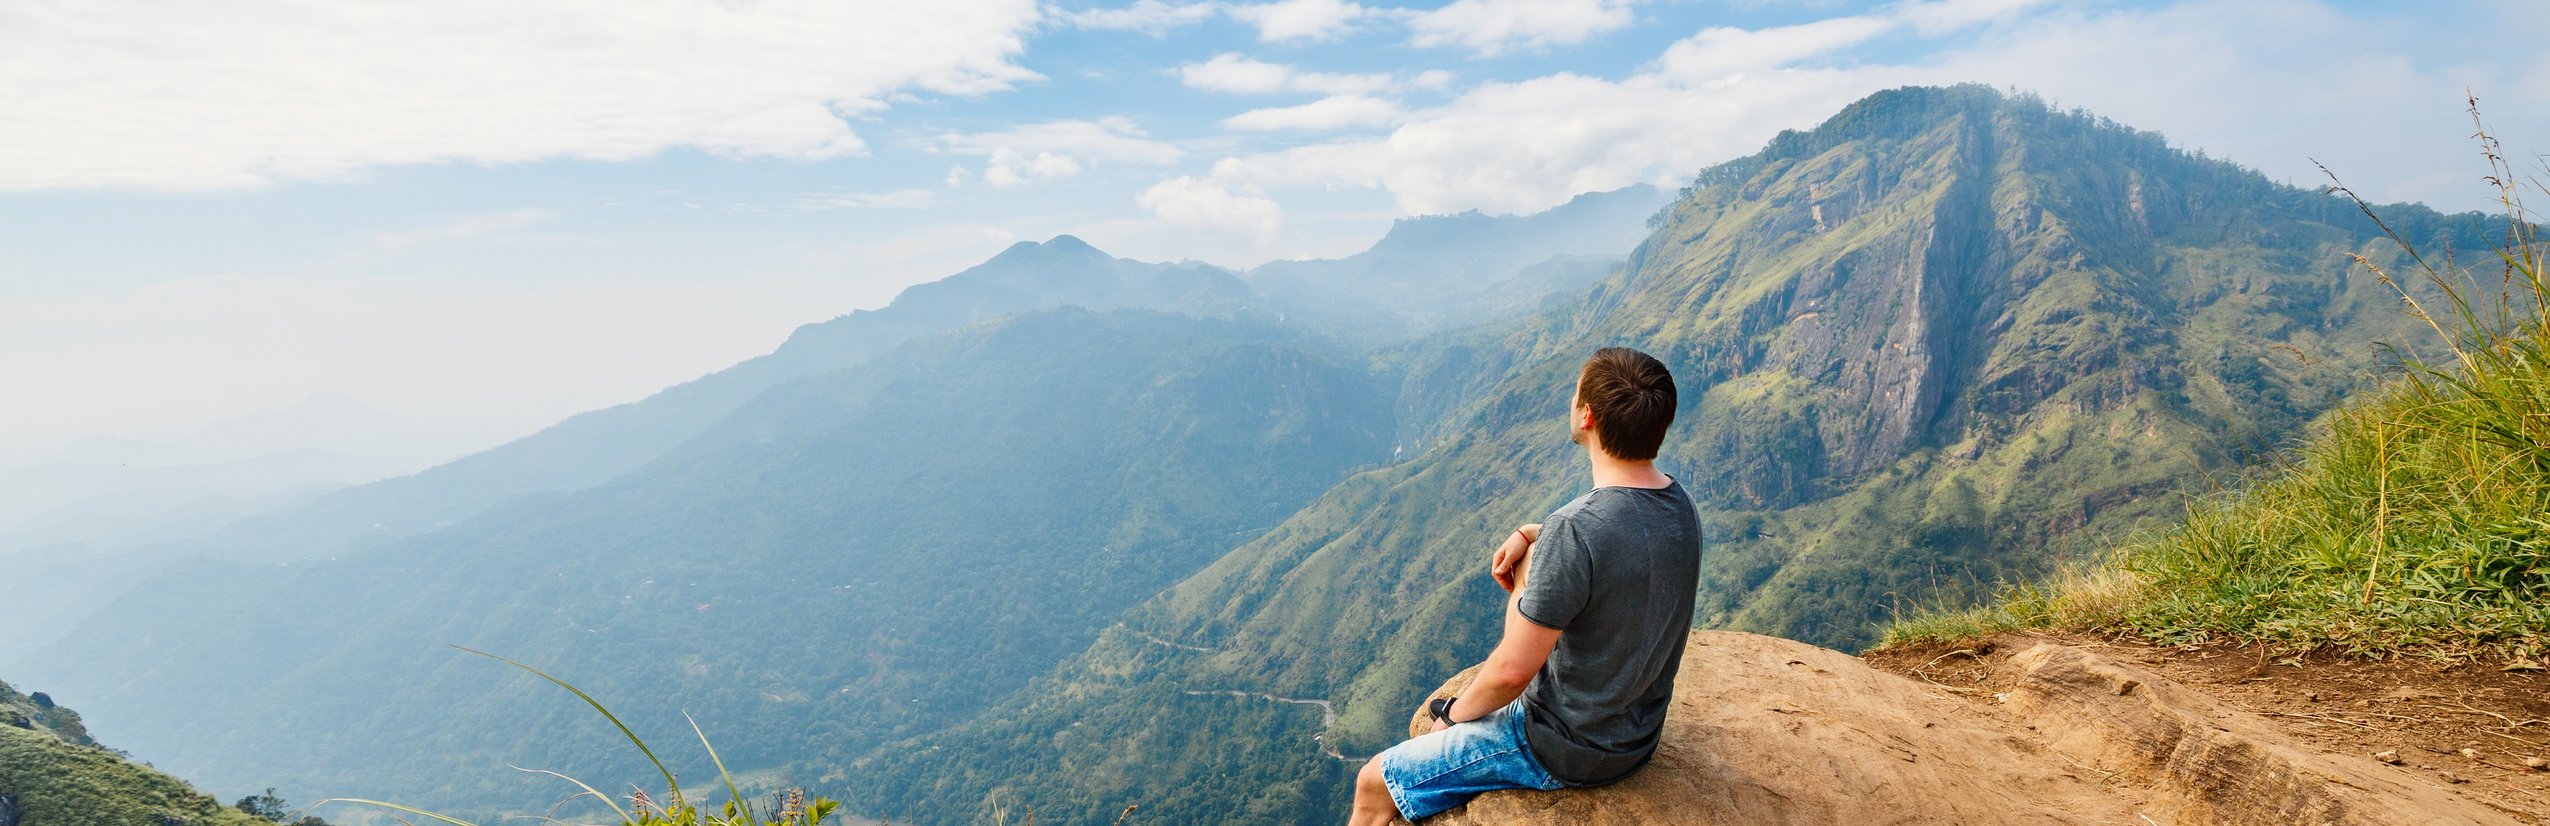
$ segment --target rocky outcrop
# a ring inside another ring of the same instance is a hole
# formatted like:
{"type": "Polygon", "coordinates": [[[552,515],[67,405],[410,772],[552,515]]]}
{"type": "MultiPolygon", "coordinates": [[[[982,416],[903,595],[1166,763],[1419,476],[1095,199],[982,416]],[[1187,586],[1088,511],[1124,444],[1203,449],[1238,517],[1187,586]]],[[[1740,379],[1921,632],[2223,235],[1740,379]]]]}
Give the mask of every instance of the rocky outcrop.
{"type": "MultiPolygon", "coordinates": [[[[1692,634],[1659,753],[1645,769],[1613,786],[1545,792],[1495,792],[1427,821],[1425,826],[1489,825],[1720,824],[2130,824],[2148,826],[2335,824],[2516,824],[2514,820],[2406,771],[2311,753],[2285,740],[2265,723],[2143,672],[2074,648],[2048,644],[2009,659],[2016,686],[1995,704],[1968,703],[1943,688],[1877,670],[1846,654],[1784,639],[1706,630],[1692,634]]],[[[1437,694],[1458,692],[1472,676],[1464,671],[1437,694]]]]}

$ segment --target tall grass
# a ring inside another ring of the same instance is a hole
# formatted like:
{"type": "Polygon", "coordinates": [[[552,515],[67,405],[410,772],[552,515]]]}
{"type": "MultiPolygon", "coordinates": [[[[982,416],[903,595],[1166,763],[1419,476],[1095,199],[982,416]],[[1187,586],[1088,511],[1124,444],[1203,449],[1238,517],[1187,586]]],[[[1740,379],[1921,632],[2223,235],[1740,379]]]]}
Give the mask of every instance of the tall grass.
{"type": "Polygon", "coordinates": [[[2164,644],[2232,638],[2366,653],[2416,651],[2447,656],[2538,656],[2550,647],[2550,289],[2537,230],[2521,198],[2524,185],[2541,190],[2540,178],[2519,179],[2479,117],[2475,98],[2469,108],[2508,227],[2500,248],[2476,266],[2417,250],[2350,190],[2333,186],[2371,216],[2442,299],[2432,308],[2368,258],[2355,257],[2356,265],[2399,292],[2406,310],[2439,336],[2442,355],[2428,360],[2404,359],[2403,372],[2371,397],[2337,411],[2322,432],[2246,485],[2192,503],[2182,524],[2127,542],[2104,560],[2046,583],[2011,587],[1983,609],[1917,612],[1888,628],[1885,645],[2031,627],[2124,630],[2164,644]]]}
{"type": "MultiPolygon", "coordinates": [[[[657,801],[639,789],[629,794],[626,805],[578,779],[554,771],[526,770],[559,779],[582,790],[568,801],[589,797],[599,802],[622,826],[818,826],[841,804],[821,797],[810,798],[793,788],[762,811],[756,811],[749,798],[742,793],[708,738],[693,719],[690,724],[701,745],[717,768],[729,798],[715,808],[703,809],[690,802],[679,786],[676,776],[658,759],[653,749],[598,700],[567,682],[531,666],[494,654],[454,645],[463,651],[507,663],[564,688],[605,718],[642,753],[659,774],[667,789],[664,800],[657,801]]],[[[396,803],[356,798],[331,798],[313,806],[339,802],[365,805],[457,826],[477,825],[443,814],[396,803]]],[[[540,817],[544,822],[563,823],[554,817],[540,817]]]]}

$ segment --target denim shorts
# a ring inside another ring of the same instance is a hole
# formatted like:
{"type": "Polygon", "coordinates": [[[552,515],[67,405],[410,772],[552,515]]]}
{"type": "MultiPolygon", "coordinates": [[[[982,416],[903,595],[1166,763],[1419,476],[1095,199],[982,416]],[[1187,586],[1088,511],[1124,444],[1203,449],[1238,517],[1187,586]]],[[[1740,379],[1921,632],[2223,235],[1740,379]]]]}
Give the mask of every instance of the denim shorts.
{"type": "Polygon", "coordinates": [[[1525,713],[1520,699],[1487,716],[1402,742],[1374,757],[1396,807],[1411,822],[1459,806],[1479,794],[1500,789],[1555,790],[1563,785],[1546,771],[1531,752],[1525,737],[1525,713]]]}

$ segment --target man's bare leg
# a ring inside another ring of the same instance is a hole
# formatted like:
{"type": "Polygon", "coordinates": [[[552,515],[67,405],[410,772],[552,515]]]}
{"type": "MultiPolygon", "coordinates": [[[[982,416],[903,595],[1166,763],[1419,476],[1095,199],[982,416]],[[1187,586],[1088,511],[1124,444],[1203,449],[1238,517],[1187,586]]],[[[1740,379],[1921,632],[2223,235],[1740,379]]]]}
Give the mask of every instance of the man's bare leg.
{"type": "Polygon", "coordinates": [[[1399,814],[1383,780],[1378,759],[1366,762],[1358,774],[1352,811],[1348,826],[1386,826],[1398,819],[1399,814]]]}

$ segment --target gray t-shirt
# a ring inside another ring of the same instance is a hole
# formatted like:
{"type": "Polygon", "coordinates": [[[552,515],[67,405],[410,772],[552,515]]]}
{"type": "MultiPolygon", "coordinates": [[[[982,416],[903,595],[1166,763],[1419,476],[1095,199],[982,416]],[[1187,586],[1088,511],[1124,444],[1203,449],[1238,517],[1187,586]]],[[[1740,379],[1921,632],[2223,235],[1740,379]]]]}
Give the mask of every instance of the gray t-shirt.
{"type": "Polygon", "coordinates": [[[1528,621],[1563,632],[1547,661],[1523,694],[1527,714],[1526,737],[1534,755],[1555,778],[1571,785],[1599,785],[1621,779],[1644,763],[1657,745],[1693,613],[1702,542],[1694,505],[1677,482],[1660,489],[1601,486],[1550,514],[1528,560],[1528,578],[1517,608],[1528,621]]]}

